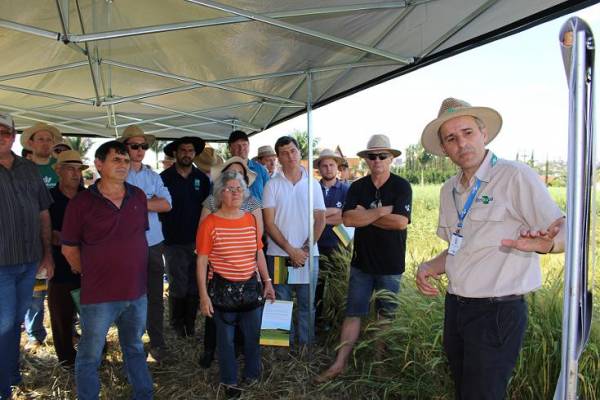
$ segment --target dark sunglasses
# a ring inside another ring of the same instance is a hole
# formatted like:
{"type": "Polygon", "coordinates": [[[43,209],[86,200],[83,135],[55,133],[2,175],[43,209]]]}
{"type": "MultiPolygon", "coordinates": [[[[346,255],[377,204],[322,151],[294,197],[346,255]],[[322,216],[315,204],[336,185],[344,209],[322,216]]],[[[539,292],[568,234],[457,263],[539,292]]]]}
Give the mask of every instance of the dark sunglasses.
{"type": "Polygon", "coordinates": [[[149,148],[149,146],[147,143],[144,143],[140,144],[127,144],[129,148],[133,150],[137,150],[141,148],[141,149],[146,150],[150,149],[149,148]]]}
{"type": "Polygon", "coordinates": [[[367,158],[372,161],[376,160],[377,158],[380,160],[384,160],[388,158],[390,154],[386,153],[369,153],[368,155],[367,153],[367,158]]]}

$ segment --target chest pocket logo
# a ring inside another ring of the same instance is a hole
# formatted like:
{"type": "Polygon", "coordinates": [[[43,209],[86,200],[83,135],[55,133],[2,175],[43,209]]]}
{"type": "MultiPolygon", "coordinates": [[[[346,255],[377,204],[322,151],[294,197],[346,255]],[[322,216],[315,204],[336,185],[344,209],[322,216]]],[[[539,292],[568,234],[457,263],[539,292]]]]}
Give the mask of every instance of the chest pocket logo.
{"type": "Polygon", "coordinates": [[[194,179],[194,189],[197,191],[201,190],[200,189],[200,180],[198,179],[194,179]]]}

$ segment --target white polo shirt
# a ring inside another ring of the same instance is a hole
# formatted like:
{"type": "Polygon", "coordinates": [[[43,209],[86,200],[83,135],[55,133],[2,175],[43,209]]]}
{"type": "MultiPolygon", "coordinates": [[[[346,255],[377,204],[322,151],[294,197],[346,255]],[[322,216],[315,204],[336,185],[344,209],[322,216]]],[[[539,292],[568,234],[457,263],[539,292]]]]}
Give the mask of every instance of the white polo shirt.
{"type": "MultiPolygon", "coordinates": [[[[309,210],[308,183],[309,179],[306,170],[302,167],[302,178],[295,184],[288,180],[282,172],[271,178],[265,186],[263,194],[263,208],[275,208],[275,215],[274,220],[275,224],[289,243],[296,248],[301,248],[309,234],[309,210]]],[[[318,181],[311,177],[310,180],[313,188],[314,210],[325,210],[324,201],[318,181]]],[[[274,256],[289,256],[286,252],[282,249],[269,237],[267,255],[274,256]]],[[[314,250],[314,255],[318,255],[318,248],[315,241],[314,250]]]]}

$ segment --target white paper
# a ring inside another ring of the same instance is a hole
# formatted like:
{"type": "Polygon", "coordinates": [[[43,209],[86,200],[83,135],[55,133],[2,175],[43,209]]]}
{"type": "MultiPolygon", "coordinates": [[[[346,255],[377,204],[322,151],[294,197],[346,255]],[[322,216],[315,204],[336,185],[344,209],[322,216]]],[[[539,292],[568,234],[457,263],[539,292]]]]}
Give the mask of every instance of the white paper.
{"type": "Polygon", "coordinates": [[[309,257],[307,259],[304,266],[296,268],[294,267],[288,267],[288,277],[287,284],[309,284],[309,276],[310,278],[309,269],[309,257]]]}
{"type": "Polygon", "coordinates": [[[293,301],[285,301],[277,300],[272,303],[268,300],[267,300],[264,305],[262,318],[261,329],[272,329],[291,330],[291,322],[293,306],[293,301]]]}

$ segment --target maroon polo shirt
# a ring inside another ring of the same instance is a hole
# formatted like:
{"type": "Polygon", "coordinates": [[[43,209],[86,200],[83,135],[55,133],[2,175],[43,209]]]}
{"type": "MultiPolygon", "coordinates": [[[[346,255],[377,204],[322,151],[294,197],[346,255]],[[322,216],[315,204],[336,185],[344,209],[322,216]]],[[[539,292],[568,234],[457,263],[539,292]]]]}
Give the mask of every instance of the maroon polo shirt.
{"type": "Polygon", "coordinates": [[[113,203],[102,195],[95,184],[88,189],[77,194],[68,204],[62,226],[61,237],[63,245],[80,247],[82,268],[81,285],[81,304],[90,304],[115,301],[125,301],[137,299],[146,293],[148,248],[145,233],[149,226],[148,222],[147,201],[144,192],[135,186],[125,183],[126,193],[121,208],[117,208],[113,203]]]}

